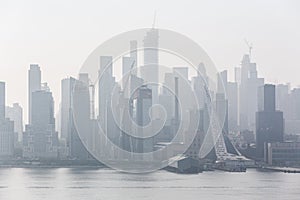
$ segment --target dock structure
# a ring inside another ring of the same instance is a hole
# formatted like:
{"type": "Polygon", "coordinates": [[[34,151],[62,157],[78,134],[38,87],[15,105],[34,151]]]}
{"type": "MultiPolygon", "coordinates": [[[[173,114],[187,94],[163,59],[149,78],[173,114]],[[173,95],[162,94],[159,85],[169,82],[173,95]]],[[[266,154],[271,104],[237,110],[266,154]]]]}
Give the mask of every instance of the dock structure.
{"type": "Polygon", "coordinates": [[[300,168],[284,167],[279,167],[267,166],[263,166],[262,169],[264,170],[277,172],[292,173],[300,173],[300,168]]]}

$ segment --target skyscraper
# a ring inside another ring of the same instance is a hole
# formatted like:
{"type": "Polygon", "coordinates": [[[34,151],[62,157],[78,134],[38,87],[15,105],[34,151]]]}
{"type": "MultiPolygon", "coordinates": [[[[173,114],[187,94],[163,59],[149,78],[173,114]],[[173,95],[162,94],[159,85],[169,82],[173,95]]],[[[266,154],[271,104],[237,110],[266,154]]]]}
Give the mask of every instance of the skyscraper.
{"type": "Polygon", "coordinates": [[[290,134],[292,135],[296,134],[300,134],[300,106],[299,101],[300,103],[300,88],[293,88],[286,96],[287,91],[281,93],[286,95],[283,95],[279,105],[281,105],[281,108],[284,113],[285,121],[285,128],[286,134],[290,134]]]}
{"type": "Polygon", "coordinates": [[[89,150],[92,150],[93,145],[92,143],[94,142],[92,138],[90,112],[91,114],[89,87],[89,79],[88,74],[82,72],[79,76],[78,80],[71,78],[64,81],[66,85],[69,81],[70,87],[67,88],[68,91],[65,90],[64,98],[65,106],[64,110],[70,110],[67,117],[63,123],[67,123],[67,137],[68,157],[79,160],[85,160],[89,159],[89,153],[87,150],[85,145],[89,146],[89,150]]]}
{"type": "Polygon", "coordinates": [[[227,74],[227,70],[223,70],[225,71],[220,72],[218,76],[217,77],[218,83],[217,92],[220,93],[224,93],[226,97],[227,95],[227,81],[228,83],[227,74]]]}
{"type": "MultiPolygon", "coordinates": [[[[180,111],[181,111],[178,116],[178,120],[184,120],[188,119],[190,114],[189,111],[189,110],[193,108],[193,98],[185,98],[188,97],[192,97],[192,95],[191,90],[190,90],[186,88],[190,88],[190,84],[188,78],[188,67],[174,67],[173,70],[173,76],[179,78],[177,79],[178,87],[178,92],[177,97],[180,104],[180,111]]],[[[173,83],[175,83],[175,79],[174,78],[173,83]]]]}
{"type": "Polygon", "coordinates": [[[2,157],[6,158],[12,156],[14,152],[14,125],[13,121],[10,120],[5,118],[5,84],[4,82],[0,82],[0,157],[2,157]]]}
{"type": "Polygon", "coordinates": [[[70,120],[71,111],[72,101],[72,93],[74,89],[76,80],[74,78],[70,77],[71,78],[66,78],[61,81],[61,125],[61,139],[65,139],[67,141],[69,140],[70,120]]]}
{"type": "Polygon", "coordinates": [[[23,110],[21,106],[17,103],[14,103],[12,107],[8,106],[6,106],[6,113],[5,113],[7,118],[8,118],[14,122],[14,130],[16,133],[15,137],[14,138],[16,144],[16,142],[20,142],[22,141],[23,131],[23,110]]]}
{"type": "Polygon", "coordinates": [[[100,75],[98,95],[99,101],[99,115],[100,121],[104,122],[106,121],[107,109],[110,101],[112,88],[113,88],[113,84],[112,67],[112,57],[110,56],[100,56],[100,66],[99,75],[100,75]]]}
{"type": "Polygon", "coordinates": [[[58,154],[58,134],[55,130],[54,107],[54,103],[52,95],[48,88],[47,90],[39,90],[32,93],[32,97],[31,124],[27,125],[26,126],[24,134],[23,143],[24,148],[23,152],[23,156],[29,158],[38,158],[42,159],[57,158],[58,154]]]}
{"type": "Polygon", "coordinates": [[[141,78],[146,82],[153,82],[154,84],[148,86],[152,91],[152,103],[154,104],[158,103],[158,85],[154,83],[158,83],[159,79],[159,53],[158,49],[159,41],[158,43],[159,38],[159,34],[158,29],[151,28],[146,34],[143,41],[144,43],[144,66],[141,67],[141,78]]]}
{"type": "MultiPolygon", "coordinates": [[[[137,66],[138,61],[137,58],[138,60],[137,55],[137,42],[136,40],[132,40],[131,42],[130,40],[130,57],[134,62],[134,63],[133,67],[136,68],[137,66]]],[[[137,76],[137,70],[134,70],[133,73],[133,75],[137,76]]]]}
{"type": "Polygon", "coordinates": [[[227,90],[228,81],[227,78],[227,70],[225,70],[217,74],[217,78],[218,82],[217,81],[218,88],[217,86],[216,101],[216,111],[219,118],[219,122],[223,129],[223,133],[229,134],[228,133],[228,109],[227,90]]]}
{"type": "Polygon", "coordinates": [[[262,159],[264,156],[264,148],[266,143],[279,142],[283,142],[284,128],[283,121],[284,121],[283,117],[283,113],[280,111],[276,111],[275,104],[276,106],[275,97],[275,85],[267,84],[259,88],[258,95],[258,111],[256,114],[256,138],[257,158],[262,159]]]}
{"type": "Polygon", "coordinates": [[[5,84],[4,82],[0,82],[0,120],[4,120],[5,118],[5,84]]]}
{"type": "Polygon", "coordinates": [[[31,124],[32,116],[32,93],[41,89],[41,73],[40,68],[38,64],[32,64],[31,63],[30,68],[28,71],[28,124],[31,124]]]}
{"type": "Polygon", "coordinates": [[[228,108],[228,127],[229,131],[233,131],[237,130],[238,120],[238,84],[235,82],[228,82],[227,86],[227,90],[228,108]]]}
{"type": "Polygon", "coordinates": [[[49,87],[48,87],[47,83],[41,84],[41,72],[40,67],[36,64],[31,64],[28,73],[28,93],[29,105],[28,109],[29,115],[29,123],[25,127],[25,131],[23,135],[23,156],[29,158],[38,158],[42,159],[57,158],[58,154],[58,148],[59,144],[58,139],[58,134],[55,130],[54,106],[54,102],[52,94],[49,87]]]}
{"type": "Polygon", "coordinates": [[[275,91],[275,85],[267,84],[266,84],[263,86],[258,88],[258,111],[272,112],[276,111],[276,105],[275,100],[276,102],[275,91]]]}
{"type": "Polygon", "coordinates": [[[257,73],[256,67],[256,63],[251,62],[250,59],[249,55],[245,54],[243,58],[241,65],[241,76],[240,93],[239,91],[240,99],[239,97],[240,102],[239,107],[240,105],[240,121],[239,119],[240,124],[240,128],[243,130],[247,129],[252,130],[256,129],[255,128],[255,113],[257,110],[257,91],[258,87],[263,86],[264,82],[264,78],[258,78],[257,73]]]}
{"type": "MultiPolygon", "coordinates": [[[[136,121],[137,125],[141,126],[142,127],[146,126],[151,120],[149,112],[152,105],[152,93],[151,89],[147,88],[147,86],[142,86],[136,90],[136,121]]],[[[153,148],[153,138],[146,138],[144,139],[138,139],[137,144],[137,152],[151,152],[153,148]]],[[[138,133],[141,137],[145,134],[143,128],[137,130],[140,132],[138,133]]]]}
{"type": "Polygon", "coordinates": [[[135,63],[134,59],[131,57],[123,57],[122,60],[122,77],[123,81],[122,82],[122,86],[123,90],[126,88],[125,95],[125,97],[129,97],[130,87],[130,79],[129,77],[132,73],[132,75],[136,74],[135,71],[137,70],[131,70],[131,69],[135,63]],[[125,86],[127,83],[127,86],[125,88],[125,86]]]}
{"type": "Polygon", "coordinates": [[[111,97],[113,88],[115,84],[115,79],[113,76],[113,60],[112,56],[100,56],[100,68],[99,73],[100,75],[98,95],[99,101],[99,120],[101,127],[108,136],[112,141],[116,139],[117,135],[116,135],[118,131],[117,130],[116,123],[114,119],[112,114],[111,101],[111,97]]]}

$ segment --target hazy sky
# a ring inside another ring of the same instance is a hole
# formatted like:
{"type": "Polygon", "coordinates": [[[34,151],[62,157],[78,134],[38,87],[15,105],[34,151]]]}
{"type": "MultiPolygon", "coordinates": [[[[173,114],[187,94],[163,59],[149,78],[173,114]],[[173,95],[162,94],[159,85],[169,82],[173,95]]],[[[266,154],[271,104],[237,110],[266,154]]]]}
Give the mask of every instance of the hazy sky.
{"type": "Polygon", "coordinates": [[[230,70],[230,77],[233,77],[233,67],[238,66],[243,55],[248,50],[243,38],[246,38],[253,43],[253,58],[257,62],[259,75],[265,77],[268,82],[291,82],[293,86],[300,85],[300,66],[299,62],[300,50],[300,1],[284,0],[280,1],[270,0],[263,1],[257,0],[197,1],[152,0],[146,1],[141,0],[97,1],[54,0],[48,1],[28,0],[24,1],[6,0],[0,0],[0,80],[7,83],[7,103],[19,102],[23,106],[25,113],[25,121],[27,121],[27,72],[30,63],[37,63],[41,66],[43,82],[48,82],[50,87],[54,94],[57,111],[60,98],[60,79],[70,76],[76,76],[82,64],[91,51],[103,41],[117,34],[134,29],[143,28],[152,26],[154,11],[157,11],[156,27],[173,30],[186,35],[197,42],[204,48],[220,70],[226,69],[230,70]]]}

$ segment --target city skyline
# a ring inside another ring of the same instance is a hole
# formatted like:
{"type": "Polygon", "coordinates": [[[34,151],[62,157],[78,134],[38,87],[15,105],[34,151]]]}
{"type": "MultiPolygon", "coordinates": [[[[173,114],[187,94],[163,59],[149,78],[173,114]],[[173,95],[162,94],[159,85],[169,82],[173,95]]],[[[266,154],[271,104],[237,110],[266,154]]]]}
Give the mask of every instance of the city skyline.
{"type": "MultiPolygon", "coordinates": [[[[18,96],[10,94],[7,90],[6,95],[6,99],[5,99],[7,107],[8,106],[12,106],[17,103],[18,104],[20,104],[23,109],[23,115],[24,123],[26,122],[27,124],[29,117],[28,119],[29,114],[28,109],[29,101],[31,100],[26,100],[24,105],[23,106],[23,101],[19,100],[14,101],[10,102],[7,100],[14,98],[14,99],[18,96]]],[[[294,89],[300,88],[300,84],[299,86],[295,86],[293,83],[289,82],[277,82],[275,83],[271,81],[267,81],[268,79],[267,77],[263,77],[259,72],[260,71],[259,64],[254,61],[254,63],[259,65],[258,66],[257,73],[259,76],[264,78],[266,83],[278,85],[288,85],[290,91],[294,89]]],[[[229,70],[227,69],[221,69],[223,70],[218,69],[221,77],[222,72],[226,71],[227,76],[226,80],[230,83],[236,83],[236,81],[234,75],[229,79],[227,74],[235,73],[236,68],[240,68],[242,65],[243,60],[241,59],[240,65],[236,66],[229,70]]],[[[59,112],[60,112],[59,107],[61,103],[61,88],[59,90],[60,95],[54,96],[56,95],[53,95],[54,101],[54,109],[55,107],[54,113],[56,117],[59,112]]],[[[61,78],[58,86],[61,87],[61,81],[64,79],[66,79],[74,77],[79,77],[77,76],[81,73],[76,72],[78,73],[74,75],[67,75],[61,78]]],[[[47,83],[52,81],[50,80],[41,79],[42,75],[40,75],[40,83],[42,84],[46,83],[50,86],[52,94],[53,93],[54,93],[51,86],[47,83]]],[[[37,66],[40,70],[44,70],[44,69],[40,64],[36,63],[32,63],[27,66],[28,67],[33,66],[37,66]]],[[[4,79],[0,79],[0,81],[5,82],[6,84],[6,88],[9,88],[8,82],[4,79]]],[[[23,74],[26,78],[27,80],[27,74],[23,74]]],[[[28,86],[29,82],[27,81],[26,80],[27,84],[26,87],[28,86]]],[[[187,77],[191,80],[192,76],[187,77]]],[[[244,55],[248,55],[247,51],[244,55]]],[[[27,73],[30,71],[27,68],[27,73]]],[[[176,69],[176,66],[172,67],[176,69]]],[[[26,97],[29,97],[27,93],[26,97]]],[[[26,89],[26,94],[27,92],[27,88],[26,89]]],[[[24,97],[20,98],[23,99],[24,97]]],[[[253,60],[250,61],[253,62],[253,60]]]]}
{"type": "Polygon", "coordinates": [[[0,200],[31,200],[35,199],[90,200],[102,199],[117,200],[181,199],[263,200],[267,199],[298,200],[300,195],[300,66],[299,62],[300,42],[300,0],[254,0],[250,1],[230,0],[190,0],[186,1],[172,0],[127,1],[119,0],[104,1],[100,0],[45,0],[0,0],[0,200]]]}
{"type": "MultiPolygon", "coordinates": [[[[196,74],[192,74],[189,67],[174,67],[164,71],[160,70],[164,77],[164,88],[151,85],[151,80],[158,84],[159,57],[158,48],[159,38],[172,37],[173,32],[152,28],[142,30],[143,41],[126,40],[127,48],[133,50],[128,57],[124,55],[122,59],[122,79],[117,80],[114,71],[114,67],[119,67],[114,61],[115,54],[103,56],[103,50],[100,55],[95,51],[89,59],[93,60],[97,63],[88,62],[88,67],[97,67],[91,69],[83,68],[77,78],[61,79],[61,110],[56,120],[58,126],[55,130],[54,102],[51,90],[47,83],[42,82],[42,71],[39,65],[31,64],[28,71],[28,93],[30,122],[26,124],[23,136],[23,158],[68,158],[73,154],[74,158],[89,159],[89,152],[99,160],[107,147],[106,139],[101,136],[102,129],[111,142],[127,151],[143,153],[164,149],[154,146],[163,142],[170,142],[174,136],[175,142],[182,143],[176,151],[190,145],[194,137],[190,133],[195,131],[200,143],[195,143],[199,149],[184,153],[203,159],[208,153],[202,157],[203,151],[199,145],[206,144],[207,135],[211,135],[216,144],[209,144],[208,148],[215,148],[217,159],[223,160],[224,156],[234,160],[238,154],[236,150],[231,149],[228,136],[232,137],[239,132],[249,131],[257,135],[257,147],[260,151],[260,160],[263,156],[265,143],[270,141],[284,143],[283,134],[299,134],[299,128],[296,124],[298,119],[297,104],[292,107],[281,107],[286,97],[290,102],[299,100],[297,96],[292,96],[297,90],[290,90],[289,85],[279,85],[278,91],[280,95],[275,95],[275,85],[268,85],[258,73],[256,63],[252,62],[249,54],[244,55],[241,62],[241,67],[235,68],[235,82],[228,81],[227,70],[211,73],[210,65],[204,56],[197,60],[199,70],[196,74]],[[159,110],[150,113],[150,108],[158,103],[166,108],[167,122],[161,130],[157,129],[160,125],[159,121],[164,118],[159,110]],[[283,109],[286,120],[294,130],[286,133],[283,128],[284,124],[283,113],[276,108],[283,109]],[[132,46],[142,45],[144,53],[144,63],[135,62],[142,59],[140,53],[135,54],[136,50],[132,46]],[[189,128],[177,136],[181,123],[187,123],[189,128]],[[266,119],[275,117],[280,128],[276,128],[273,122],[266,119]],[[93,83],[94,72],[98,73],[99,80],[93,83]],[[133,69],[134,65],[138,66],[138,74],[135,69],[127,77],[126,74],[133,69]],[[264,95],[261,89],[264,85],[267,89],[264,95]],[[191,121],[199,125],[189,127],[191,121]],[[132,124],[128,119],[124,121],[126,117],[136,122],[132,124]],[[264,130],[266,126],[275,128],[268,130],[264,130]],[[192,93],[195,93],[195,101],[192,100],[192,93]],[[218,125],[212,125],[219,123],[221,130],[218,130],[218,125]],[[281,135],[277,136],[272,139],[273,134],[281,135]],[[192,91],[188,91],[191,83],[192,91]],[[127,109],[130,116],[125,115],[127,109]],[[131,128],[123,129],[124,125],[131,128]],[[206,111],[210,115],[203,115],[206,111]],[[150,130],[146,127],[150,123],[150,130]],[[60,144],[58,136],[60,131],[60,144]],[[142,138],[136,140],[135,136],[142,138]],[[291,112],[290,108],[296,110],[291,112]],[[190,99],[185,99],[189,95],[190,99]],[[153,102],[157,98],[157,103],[153,102]],[[143,138],[144,134],[148,137],[143,138]]],[[[2,81],[2,106],[6,95],[5,85],[2,81]]],[[[110,158],[119,159],[120,153],[105,154],[110,158]]],[[[244,157],[239,157],[246,162],[251,162],[244,157]]],[[[14,117],[19,124],[22,119],[14,117]]],[[[150,157],[146,159],[154,159],[150,157]]]]}
{"type": "MultiPolygon", "coordinates": [[[[27,113],[27,101],[26,92],[27,79],[22,74],[27,72],[29,64],[36,63],[40,65],[44,72],[42,79],[48,82],[52,90],[55,101],[55,112],[57,112],[60,98],[60,80],[69,76],[76,77],[79,69],[86,57],[94,47],[117,33],[129,30],[152,25],[155,10],[157,9],[156,26],[181,31],[203,46],[214,61],[219,70],[226,69],[230,70],[228,76],[231,81],[233,77],[233,68],[239,65],[243,54],[249,50],[244,41],[245,37],[253,46],[253,60],[258,63],[258,71],[261,76],[266,77],[266,82],[273,83],[278,82],[282,83],[291,82],[293,87],[300,85],[296,73],[292,73],[297,65],[297,53],[300,46],[298,38],[299,30],[295,24],[299,24],[299,14],[296,9],[299,5],[297,1],[280,2],[276,1],[264,2],[268,8],[261,6],[255,1],[251,3],[232,1],[214,3],[205,1],[195,6],[190,3],[186,4],[187,15],[183,15],[180,4],[175,4],[172,10],[167,9],[170,2],[159,3],[155,1],[150,2],[143,5],[139,2],[135,2],[139,9],[130,8],[127,12],[115,6],[127,4],[121,1],[114,2],[92,7],[78,3],[73,3],[73,8],[67,16],[64,11],[68,6],[67,2],[57,6],[57,1],[45,5],[35,2],[33,7],[29,8],[27,4],[19,2],[14,3],[2,2],[1,9],[3,9],[0,20],[3,20],[3,27],[0,51],[2,56],[0,60],[0,68],[2,72],[0,78],[7,83],[7,88],[11,91],[19,91],[16,95],[7,94],[7,104],[11,105],[15,102],[19,102],[24,109],[24,113],[27,113]],[[99,11],[83,16],[77,14],[81,8],[95,9],[99,11]],[[127,16],[121,19],[108,12],[109,9],[115,9],[127,16]],[[70,24],[70,29],[56,34],[55,30],[63,29],[64,24],[70,24]],[[15,84],[15,74],[20,74],[19,81],[23,84],[15,84]],[[51,18],[50,11],[57,12],[57,17],[51,18]],[[144,16],[140,19],[136,19],[134,14],[144,16]],[[74,24],[73,16],[78,20],[78,24],[74,24]],[[177,23],[186,21],[191,21],[191,23],[177,23]],[[207,11],[214,9],[213,14],[207,11]],[[108,15],[111,20],[106,20],[108,15]],[[285,53],[281,57],[281,51],[285,53]],[[172,16],[177,16],[173,20],[172,16]]],[[[27,122],[27,114],[23,120],[27,122]]]]}

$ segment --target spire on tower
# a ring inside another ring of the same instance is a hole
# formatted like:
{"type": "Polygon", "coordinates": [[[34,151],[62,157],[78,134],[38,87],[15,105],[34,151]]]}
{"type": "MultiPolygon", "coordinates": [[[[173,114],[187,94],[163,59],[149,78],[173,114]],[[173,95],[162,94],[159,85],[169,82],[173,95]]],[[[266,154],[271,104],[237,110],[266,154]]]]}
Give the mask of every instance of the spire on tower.
{"type": "Polygon", "coordinates": [[[252,43],[249,43],[245,38],[244,40],[249,49],[249,57],[251,60],[251,55],[253,47],[252,43]]]}
{"type": "Polygon", "coordinates": [[[156,10],[154,13],[154,17],[152,26],[153,30],[155,28],[156,16],[156,10]]]}

